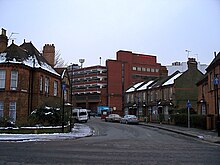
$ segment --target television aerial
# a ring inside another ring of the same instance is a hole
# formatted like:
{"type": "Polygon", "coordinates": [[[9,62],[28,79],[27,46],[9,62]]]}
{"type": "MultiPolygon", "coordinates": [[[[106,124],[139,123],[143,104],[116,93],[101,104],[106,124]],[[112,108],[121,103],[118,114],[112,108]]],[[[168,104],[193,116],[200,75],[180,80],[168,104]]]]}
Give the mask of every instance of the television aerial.
{"type": "Polygon", "coordinates": [[[9,40],[15,40],[17,38],[13,38],[11,37],[15,34],[19,34],[20,33],[12,32],[9,37],[9,40]]]}

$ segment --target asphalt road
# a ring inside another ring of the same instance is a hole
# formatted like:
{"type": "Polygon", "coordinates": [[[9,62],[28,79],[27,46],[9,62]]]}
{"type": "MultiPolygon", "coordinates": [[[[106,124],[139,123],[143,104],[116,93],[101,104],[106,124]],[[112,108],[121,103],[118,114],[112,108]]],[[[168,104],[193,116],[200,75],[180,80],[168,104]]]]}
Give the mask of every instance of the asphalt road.
{"type": "Polygon", "coordinates": [[[132,164],[136,165],[141,164],[184,164],[203,164],[220,165],[220,149],[219,145],[203,142],[195,139],[158,129],[139,125],[128,125],[116,123],[107,123],[98,118],[91,118],[91,120],[86,124],[94,128],[94,136],[79,139],[58,141],[42,142],[14,143],[16,142],[0,142],[0,165],[13,165],[34,164],[32,165],[43,164],[95,164],[93,165],[102,164],[125,164],[129,165],[132,164]]]}

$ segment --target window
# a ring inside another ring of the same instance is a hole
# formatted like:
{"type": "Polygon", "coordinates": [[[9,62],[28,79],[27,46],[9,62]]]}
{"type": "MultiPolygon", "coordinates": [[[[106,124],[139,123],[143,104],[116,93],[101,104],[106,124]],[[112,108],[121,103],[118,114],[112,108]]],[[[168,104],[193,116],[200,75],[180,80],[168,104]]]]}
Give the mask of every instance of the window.
{"type": "Polygon", "coordinates": [[[4,70],[0,70],[0,89],[4,89],[5,87],[5,83],[6,71],[4,70]]]}
{"type": "Polygon", "coordinates": [[[155,72],[159,72],[159,69],[155,69],[155,72]]]}
{"type": "Polygon", "coordinates": [[[56,81],[54,81],[54,96],[57,96],[58,92],[58,82],[56,81]]]}
{"type": "Polygon", "coordinates": [[[150,72],[150,68],[147,68],[147,72],[150,72]]]}
{"type": "Polygon", "coordinates": [[[131,67],[133,68],[131,69],[136,71],[137,69],[137,67],[131,67]]]}
{"type": "Polygon", "coordinates": [[[141,67],[137,67],[137,70],[140,71],[141,71],[141,67]]]}
{"type": "Polygon", "coordinates": [[[16,90],[17,89],[18,75],[18,71],[14,71],[16,70],[12,71],[11,72],[11,90],[16,90]]]}
{"type": "Polygon", "coordinates": [[[151,68],[151,72],[155,72],[155,69],[153,68],[151,68]]]}
{"type": "Polygon", "coordinates": [[[212,73],[211,71],[210,74],[210,90],[213,90],[214,88],[213,82],[214,78],[213,74],[212,73]]]}
{"type": "Polygon", "coordinates": [[[145,72],[146,70],[146,68],[141,68],[143,69],[141,70],[145,72]]]}
{"type": "Polygon", "coordinates": [[[45,93],[48,94],[49,94],[49,78],[47,76],[45,79],[45,93]]]}
{"type": "Polygon", "coordinates": [[[3,113],[4,109],[4,102],[2,101],[0,101],[0,118],[4,117],[4,111],[3,113]]]}
{"type": "Polygon", "coordinates": [[[43,76],[40,76],[40,93],[44,92],[43,91],[43,76]]]}
{"type": "Polygon", "coordinates": [[[10,103],[9,112],[9,117],[11,120],[11,121],[15,122],[16,120],[16,102],[15,101],[11,101],[10,103]]]}

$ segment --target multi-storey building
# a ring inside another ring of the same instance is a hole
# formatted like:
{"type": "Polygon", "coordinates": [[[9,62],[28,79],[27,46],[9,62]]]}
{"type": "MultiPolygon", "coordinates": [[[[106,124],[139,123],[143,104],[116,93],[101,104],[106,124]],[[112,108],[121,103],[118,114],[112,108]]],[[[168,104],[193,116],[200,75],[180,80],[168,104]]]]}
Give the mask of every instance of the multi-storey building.
{"type": "Polygon", "coordinates": [[[117,52],[117,56],[116,60],[107,60],[106,63],[107,68],[108,72],[107,93],[107,105],[112,108],[115,112],[122,115],[124,112],[125,105],[124,104],[124,99],[125,91],[131,86],[138,82],[143,81],[151,80],[160,77],[167,76],[167,70],[165,66],[161,66],[161,64],[157,63],[157,61],[156,56],[133,53],[129,51],[123,51],[121,50],[117,52]]]}
{"type": "Polygon", "coordinates": [[[73,67],[69,66],[68,69],[70,73],[70,80],[73,76],[72,83],[73,88],[72,92],[75,97],[73,97],[73,104],[75,101],[76,105],[74,106],[84,107],[95,111],[99,105],[109,106],[114,112],[121,115],[125,113],[123,109],[124,105],[124,94],[126,89],[137,82],[141,81],[154,79],[160,77],[167,76],[167,71],[165,67],[160,64],[156,62],[156,56],[148,55],[133,53],[129,51],[118,51],[116,60],[106,60],[106,66],[95,66],[77,69],[73,67]]]}
{"type": "MultiPolygon", "coordinates": [[[[166,67],[168,71],[168,75],[170,75],[177,71],[184,72],[188,69],[188,67],[187,62],[173,62],[172,65],[167,65],[166,67]]],[[[204,75],[206,72],[206,68],[209,66],[205,64],[201,64],[200,62],[196,62],[199,64],[197,64],[198,66],[198,70],[200,70],[204,75]]]]}
{"type": "Polygon", "coordinates": [[[72,90],[73,100],[74,107],[81,107],[89,109],[93,111],[95,111],[99,105],[105,105],[106,103],[106,97],[107,77],[107,71],[106,67],[98,65],[96,66],[89,67],[79,68],[75,65],[73,67],[69,66],[68,68],[72,86],[72,90]]]}

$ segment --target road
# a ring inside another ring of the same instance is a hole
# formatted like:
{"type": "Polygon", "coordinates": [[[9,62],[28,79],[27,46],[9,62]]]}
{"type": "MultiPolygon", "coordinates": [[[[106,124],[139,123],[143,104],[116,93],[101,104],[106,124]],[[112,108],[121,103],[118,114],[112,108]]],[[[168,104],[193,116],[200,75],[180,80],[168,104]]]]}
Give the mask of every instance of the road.
{"type": "Polygon", "coordinates": [[[220,164],[220,146],[218,145],[207,143],[191,138],[162,130],[139,125],[128,125],[116,123],[102,122],[100,118],[91,118],[87,124],[94,129],[94,136],[79,139],[43,142],[32,142],[24,143],[0,142],[0,164],[11,165],[24,165],[31,164],[35,165],[40,164],[93,164],[97,165],[98,164],[126,164],[128,165],[133,164],[137,165],[141,164],[145,165],[146,164],[196,164],[220,164]]]}

